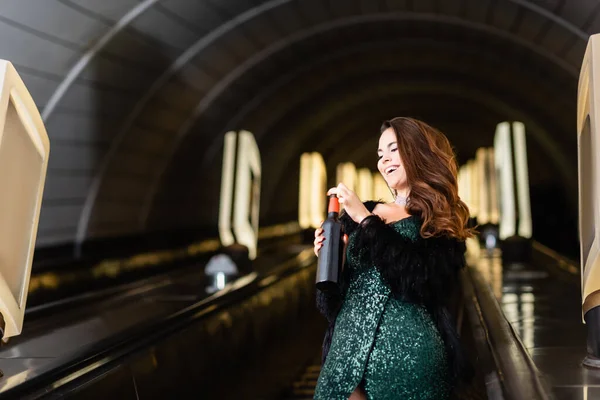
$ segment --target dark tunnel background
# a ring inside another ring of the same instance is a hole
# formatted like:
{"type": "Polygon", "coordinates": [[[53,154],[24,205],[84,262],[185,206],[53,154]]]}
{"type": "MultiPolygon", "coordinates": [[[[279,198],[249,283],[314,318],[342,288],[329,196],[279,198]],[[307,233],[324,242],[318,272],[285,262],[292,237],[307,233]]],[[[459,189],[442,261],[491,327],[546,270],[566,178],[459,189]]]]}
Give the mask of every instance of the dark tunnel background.
{"type": "Polygon", "coordinates": [[[392,1],[352,0],[144,0],[49,0],[42,2],[6,0],[0,4],[0,58],[11,61],[21,75],[43,115],[51,141],[51,153],[37,242],[38,253],[71,252],[83,245],[84,253],[100,246],[111,248],[133,242],[146,246],[162,245],[168,239],[216,235],[223,135],[231,128],[253,131],[262,155],[261,226],[297,219],[299,158],[305,150],[323,153],[332,186],[337,162],[352,161],[359,167],[375,168],[375,153],[380,122],[394,116],[414,116],[443,130],[455,146],[460,164],[473,157],[477,148],[492,145],[496,123],[516,119],[526,124],[534,238],[564,255],[578,259],[576,112],[577,79],[588,36],[600,30],[600,3],[587,0],[418,0],[392,1]]]}

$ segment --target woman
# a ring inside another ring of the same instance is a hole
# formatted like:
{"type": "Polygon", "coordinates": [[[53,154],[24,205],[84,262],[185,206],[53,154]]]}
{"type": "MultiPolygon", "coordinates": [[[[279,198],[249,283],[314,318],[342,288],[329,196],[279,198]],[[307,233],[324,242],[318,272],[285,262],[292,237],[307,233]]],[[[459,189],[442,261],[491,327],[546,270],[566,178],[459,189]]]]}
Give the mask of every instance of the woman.
{"type": "MultiPolygon", "coordinates": [[[[323,364],[315,392],[315,399],[431,399],[440,400],[449,398],[455,383],[468,369],[468,361],[461,351],[459,339],[452,320],[446,309],[446,304],[457,284],[459,271],[464,265],[465,240],[473,234],[467,226],[469,215],[468,207],[459,199],[457,191],[457,166],[451,145],[442,133],[422,122],[411,118],[396,118],[382,124],[378,151],[378,169],[395,196],[395,203],[363,202],[342,183],[327,192],[336,194],[344,209],[341,218],[345,233],[349,235],[340,296],[318,293],[317,305],[330,322],[323,346],[323,364]]],[[[321,228],[315,231],[315,254],[322,247],[324,239],[321,228]]]]}

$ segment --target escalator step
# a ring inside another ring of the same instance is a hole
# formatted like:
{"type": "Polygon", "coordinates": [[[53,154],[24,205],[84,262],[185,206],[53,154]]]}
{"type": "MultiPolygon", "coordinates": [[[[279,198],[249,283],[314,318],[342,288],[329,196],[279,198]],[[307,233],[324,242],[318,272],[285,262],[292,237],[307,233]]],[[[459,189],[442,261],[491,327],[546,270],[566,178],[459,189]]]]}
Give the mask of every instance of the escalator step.
{"type": "Polygon", "coordinates": [[[318,377],[321,369],[320,362],[320,356],[313,361],[292,384],[288,392],[281,398],[284,400],[306,400],[313,399],[315,387],[316,387],[318,377]]]}

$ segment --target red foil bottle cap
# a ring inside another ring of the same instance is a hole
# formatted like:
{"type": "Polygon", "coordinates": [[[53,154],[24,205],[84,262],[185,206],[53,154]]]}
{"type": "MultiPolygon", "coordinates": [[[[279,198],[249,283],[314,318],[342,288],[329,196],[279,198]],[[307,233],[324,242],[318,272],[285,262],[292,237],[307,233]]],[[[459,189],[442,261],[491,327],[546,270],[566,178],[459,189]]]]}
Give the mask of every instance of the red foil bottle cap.
{"type": "Polygon", "coordinates": [[[331,195],[329,196],[328,213],[333,212],[339,213],[339,207],[340,209],[339,202],[339,201],[336,195],[331,195]]]}

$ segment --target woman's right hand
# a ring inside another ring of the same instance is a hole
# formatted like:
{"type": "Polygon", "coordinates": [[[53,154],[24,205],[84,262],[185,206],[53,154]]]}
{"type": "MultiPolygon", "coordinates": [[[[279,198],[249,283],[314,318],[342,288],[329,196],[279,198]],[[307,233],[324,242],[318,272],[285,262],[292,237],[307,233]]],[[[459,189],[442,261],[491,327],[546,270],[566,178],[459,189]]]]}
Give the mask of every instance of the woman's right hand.
{"type": "Polygon", "coordinates": [[[324,232],[323,228],[318,228],[315,230],[314,251],[315,254],[318,258],[318,253],[320,249],[323,245],[323,243],[325,239],[324,232]]]}

